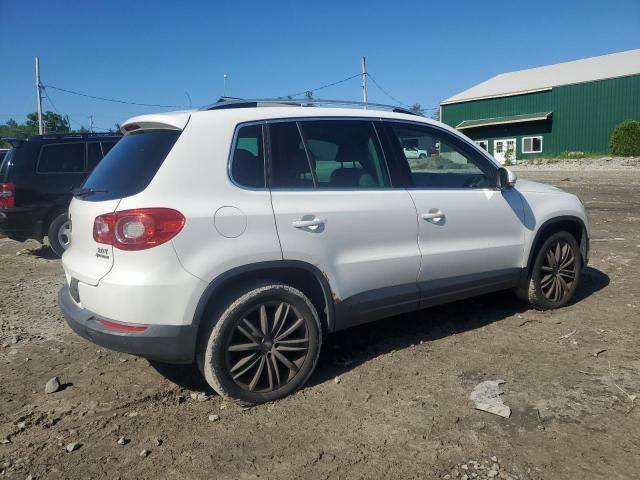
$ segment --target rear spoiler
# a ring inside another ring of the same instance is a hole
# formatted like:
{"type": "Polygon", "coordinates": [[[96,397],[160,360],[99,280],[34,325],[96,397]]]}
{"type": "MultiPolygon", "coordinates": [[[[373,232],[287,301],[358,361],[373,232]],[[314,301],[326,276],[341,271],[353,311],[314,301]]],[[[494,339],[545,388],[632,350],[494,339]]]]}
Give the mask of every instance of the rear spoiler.
{"type": "Polygon", "coordinates": [[[127,135],[140,130],[152,130],[156,129],[171,130],[183,130],[186,126],[191,116],[190,112],[173,112],[169,114],[152,114],[136,116],[128,120],[121,125],[120,129],[123,134],[127,135]]]}

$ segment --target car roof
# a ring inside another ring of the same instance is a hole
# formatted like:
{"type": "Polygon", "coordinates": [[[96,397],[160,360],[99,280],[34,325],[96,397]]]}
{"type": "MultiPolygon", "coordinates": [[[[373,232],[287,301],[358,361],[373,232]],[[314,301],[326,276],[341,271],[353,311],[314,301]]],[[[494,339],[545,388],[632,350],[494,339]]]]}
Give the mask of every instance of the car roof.
{"type": "Polygon", "coordinates": [[[132,129],[139,128],[172,128],[180,130],[184,129],[191,118],[207,119],[224,119],[230,123],[235,124],[256,121],[263,121],[293,118],[364,118],[394,120],[400,120],[437,126],[455,133],[459,135],[459,132],[440,122],[414,114],[374,109],[279,105],[275,104],[268,106],[254,106],[205,110],[192,110],[147,114],[133,117],[124,122],[121,128],[126,136],[128,127],[132,129]]]}

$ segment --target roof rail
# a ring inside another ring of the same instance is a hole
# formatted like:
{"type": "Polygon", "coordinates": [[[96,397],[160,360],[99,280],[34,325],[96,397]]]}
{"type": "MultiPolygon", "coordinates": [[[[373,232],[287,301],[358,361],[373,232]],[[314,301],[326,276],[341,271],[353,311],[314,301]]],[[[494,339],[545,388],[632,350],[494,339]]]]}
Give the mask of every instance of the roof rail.
{"type": "Polygon", "coordinates": [[[46,133],[41,135],[37,135],[29,136],[28,139],[35,139],[58,138],[65,138],[69,137],[76,138],[104,137],[117,136],[122,136],[121,132],[73,132],[55,133],[46,133]]]}
{"type": "Polygon", "coordinates": [[[40,139],[49,139],[72,138],[81,138],[104,137],[120,137],[123,135],[119,132],[95,132],[75,133],[67,132],[65,133],[46,133],[42,135],[33,135],[26,137],[14,137],[10,138],[6,137],[0,137],[0,141],[4,141],[9,143],[26,141],[40,139]]]}
{"type": "Polygon", "coordinates": [[[222,97],[215,103],[201,108],[201,110],[211,110],[241,108],[250,108],[272,106],[293,106],[300,107],[335,106],[356,106],[364,109],[383,110],[389,110],[396,113],[400,113],[412,115],[419,115],[410,110],[392,105],[345,100],[319,99],[270,98],[266,99],[245,99],[230,97],[222,97]]]}

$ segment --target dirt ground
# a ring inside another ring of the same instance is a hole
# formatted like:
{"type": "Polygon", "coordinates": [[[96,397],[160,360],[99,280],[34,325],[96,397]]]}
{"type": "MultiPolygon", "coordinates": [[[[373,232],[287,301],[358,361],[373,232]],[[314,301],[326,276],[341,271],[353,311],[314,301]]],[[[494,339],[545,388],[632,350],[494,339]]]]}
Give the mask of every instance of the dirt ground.
{"type": "Polygon", "coordinates": [[[164,366],[99,348],[73,334],[64,324],[54,299],[63,279],[60,261],[52,258],[48,249],[0,238],[0,478],[137,478],[281,479],[286,478],[442,478],[585,479],[640,478],[640,404],[640,359],[640,168],[605,171],[564,171],[552,168],[519,171],[518,176],[551,183],[580,195],[589,212],[592,231],[591,263],[582,278],[576,302],[558,311],[539,312],[526,309],[508,293],[495,294],[377,322],[329,336],[317,370],[304,390],[279,402],[246,409],[224,401],[205,386],[194,367],[164,366]],[[473,409],[468,395],[480,381],[504,379],[504,401],[513,411],[508,419],[473,409]],[[48,396],[44,391],[46,381],[57,375],[65,388],[48,396]],[[205,391],[208,396],[192,399],[192,393],[205,391]],[[76,441],[74,452],[65,448],[76,441]]]}

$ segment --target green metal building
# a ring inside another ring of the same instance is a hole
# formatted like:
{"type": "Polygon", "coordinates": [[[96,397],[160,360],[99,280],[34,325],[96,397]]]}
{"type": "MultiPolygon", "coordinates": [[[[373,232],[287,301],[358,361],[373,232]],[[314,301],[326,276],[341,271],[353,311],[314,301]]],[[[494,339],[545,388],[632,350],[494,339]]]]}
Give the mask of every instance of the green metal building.
{"type": "Polygon", "coordinates": [[[610,136],[616,125],[627,119],[640,119],[640,49],[508,73],[501,74],[445,100],[440,104],[440,117],[443,122],[461,131],[503,163],[506,157],[513,162],[539,157],[556,156],[565,152],[606,153],[610,136]]]}

